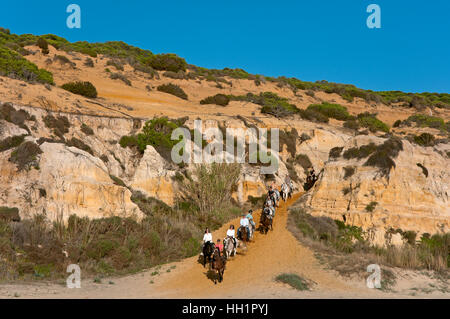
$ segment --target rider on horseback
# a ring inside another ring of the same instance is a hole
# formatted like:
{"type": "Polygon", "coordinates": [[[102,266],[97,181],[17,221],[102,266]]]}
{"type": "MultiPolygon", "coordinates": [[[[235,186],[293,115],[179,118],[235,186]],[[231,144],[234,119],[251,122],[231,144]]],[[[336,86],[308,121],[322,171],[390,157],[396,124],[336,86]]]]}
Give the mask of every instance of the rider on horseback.
{"type": "Polygon", "coordinates": [[[233,240],[234,248],[238,247],[237,246],[237,244],[235,236],[235,229],[234,225],[231,225],[229,229],[227,231],[226,235],[233,240]]]}
{"type": "Polygon", "coordinates": [[[217,239],[217,242],[215,246],[218,251],[219,257],[221,256],[221,252],[223,251],[223,244],[222,244],[220,239],[217,239]]]}
{"type": "MultiPolygon", "coordinates": [[[[203,238],[202,252],[204,247],[207,244],[212,244],[213,242],[212,234],[210,233],[209,228],[206,228],[205,231],[203,238]]],[[[200,254],[203,255],[203,253],[200,254]]]]}
{"type": "Polygon", "coordinates": [[[242,226],[243,227],[245,227],[247,231],[247,235],[248,234],[250,233],[249,228],[249,221],[245,214],[243,214],[241,219],[240,222],[240,228],[238,230],[238,238],[239,238],[242,226]]]}
{"type": "MultiPolygon", "coordinates": [[[[251,208],[246,216],[246,217],[249,221],[249,222],[251,225],[253,230],[257,229],[256,228],[255,221],[254,223],[253,217],[252,215],[253,211],[251,208]]],[[[252,232],[253,234],[253,231],[252,232]]]]}

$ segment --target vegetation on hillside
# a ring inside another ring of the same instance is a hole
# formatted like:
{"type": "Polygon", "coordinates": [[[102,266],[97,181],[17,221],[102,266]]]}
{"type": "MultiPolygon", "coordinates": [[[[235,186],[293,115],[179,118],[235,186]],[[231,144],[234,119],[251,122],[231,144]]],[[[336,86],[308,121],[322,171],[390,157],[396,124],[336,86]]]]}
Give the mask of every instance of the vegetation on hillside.
{"type": "Polygon", "coordinates": [[[97,91],[95,87],[92,83],[88,82],[84,82],[79,81],[75,82],[70,82],[62,85],[61,88],[75,94],[81,95],[88,98],[96,98],[97,96],[97,91]]]}
{"type": "MultiPolygon", "coordinates": [[[[299,240],[315,248],[321,253],[344,254],[351,254],[354,264],[350,266],[352,271],[357,271],[356,261],[363,260],[364,271],[368,264],[378,263],[390,266],[414,269],[426,269],[440,271],[448,271],[450,267],[450,234],[425,234],[420,238],[416,238],[416,232],[389,229],[388,234],[400,233],[406,243],[400,247],[390,246],[383,248],[371,246],[364,231],[359,227],[347,225],[343,222],[326,217],[315,217],[307,213],[302,209],[290,210],[288,228],[299,240]]],[[[334,265],[341,274],[346,275],[343,265],[334,265]]],[[[371,207],[377,205],[372,203],[371,207]]]]}
{"type": "Polygon", "coordinates": [[[185,100],[188,100],[188,96],[184,91],[182,88],[177,85],[170,83],[166,84],[164,84],[157,87],[157,90],[161,92],[167,93],[178,97],[185,100]]]}

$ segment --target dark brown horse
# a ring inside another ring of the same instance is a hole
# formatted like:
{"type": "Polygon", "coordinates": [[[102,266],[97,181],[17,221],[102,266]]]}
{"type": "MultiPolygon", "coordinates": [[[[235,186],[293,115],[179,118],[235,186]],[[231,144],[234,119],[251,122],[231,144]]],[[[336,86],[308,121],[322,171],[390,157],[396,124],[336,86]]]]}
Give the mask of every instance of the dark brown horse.
{"type": "Polygon", "coordinates": [[[208,242],[204,244],[203,249],[203,264],[205,268],[206,266],[206,262],[208,258],[208,262],[211,262],[212,258],[212,255],[214,251],[215,246],[214,243],[210,242],[208,242]]]}
{"type": "MultiPolygon", "coordinates": [[[[217,272],[219,282],[223,282],[223,277],[226,264],[226,257],[224,256],[220,256],[218,249],[215,249],[213,254],[212,265],[212,269],[217,272]]],[[[215,276],[214,281],[215,285],[217,283],[217,279],[215,276]]]]}
{"type": "Polygon", "coordinates": [[[273,217],[272,219],[269,215],[269,210],[267,209],[263,209],[262,213],[261,211],[260,224],[260,230],[266,235],[269,230],[269,229],[273,230],[273,217]]]}
{"type": "MultiPolygon", "coordinates": [[[[246,227],[242,227],[241,225],[238,238],[242,241],[245,242],[249,242],[250,238],[249,234],[246,227]]],[[[252,225],[248,226],[251,227],[251,226],[252,225]]]]}

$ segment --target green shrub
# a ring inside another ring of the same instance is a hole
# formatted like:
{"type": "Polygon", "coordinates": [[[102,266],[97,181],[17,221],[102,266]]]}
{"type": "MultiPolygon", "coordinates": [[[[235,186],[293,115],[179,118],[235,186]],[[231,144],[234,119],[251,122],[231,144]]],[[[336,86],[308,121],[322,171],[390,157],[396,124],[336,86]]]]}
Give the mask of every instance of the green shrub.
{"type": "Polygon", "coordinates": [[[123,187],[127,187],[125,183],[124,184],[123,180],[116,176],[112,175],[110,175],[110,177],[113,181],[115,185],[123,187]]]}
{"type": "MultiPolygon", "coordinates": [[[[2,206],[0,208],[0,232],[2,231],[1,226],[1,222],[4,221],[8,222],[13,221],[20,221],[19,209],[15,207],[11,208],[2,206]]],[[[2,250],[0,246],[0,248],[0,253],[2,250]]]]}
{"type": "Polygon", "coordinates": [[[181,71],[186,71],[187,65],[186,61],[182,58],[181,58],[174,54],[158,54],[160,55],[155,55],[149,58],[146,62],[151,67],[156,70],[160,70],[176,72],[181,71]]]}
{"type": "Polygon", "coordinates": [[[372,132],[382,131],[387,133],[390,130],[388,125],[376,118],[376,114],[371,114],[367,112],[360,114],[357,117],[359,123],[362,127],[366,127],[367,128],[372,132]]]}
{"type": "Polygon", "coordinates": [[[36,82],[43,83],[54,84],[53,78],[53,74],[43,69],[39,69],[36,65],[22,57],[21,55],[7,48],[0,45],[0,76],[6,76],[23,80],[31,83],[36,82]]]}
{"type": "Polygon", "coordinates": [[[360,126],[359,122],[355,119],[349,119],[345,121],[343,125],[346,129],[347,128],[354,130],[358,130],[360,127],[360,126]]]}
{"type": "Polygon", "coordinates": [[[63,89],[73,93],[76,94],[81,95],[88,98],[96,98],[97,96],[97,91],[95,87],[92,83],[88,82],[71,82],[63,85],[62,86],[63,89]]]}
{"type": "Polygon", "coordinates": [[[94,135],[94,133],[93,129],[88,126],[84,123],[81,126],[81,130],[84,134],[89,135],[94,135]]]}
{"type": "Polygon", "coordinates": [[[163,76],[174,79],[178,79],[180,80],[184,79],[188,79],[188,78],[185,72],[181,70],[177,72],[169,71],[167,71],[163,73],[163,76]]]}
{"type": "Polygon", "coordinates": [[[94,67],[94,62],[91,58],[87,57],[84,63],[84,65],[87,67],[92,67],[90,68],[94,67]]]}
{"type": "Polygon", "coordinates": [[[409,117],[408,118],[405,122],[408,123],[414,122],[415,123],[420,127],[428,127],[437,129],[442,130],[446,130],[445,123],[443,119],[439,117],[432,116],[420,114],[416,114],[409,117]]]}
{"type": "Polygon", "coordinates": [[[106,64],[106,66],[113,66],[116,70],[120,71],[124,71],[124,66],[122,62],[118,60],[108,60],[106,64]]]}
{"type": "Polygon", "coordinates": [[[297,275],[297,274],[290,273],[288,274],[284,274],[278,275],[275,279],[276,281],[287,284],[296,289],[301,291],[310,290],[311,283],[303,278],[297,275]]]}
{"type": "Polygon", "coordinates": [[[345,171],[344,178],[345,179],[346,179],[352,176],[355,172],[355,168],[351,166],[346,166],[348,167],[344,167],[344,173],[345,171]]]}
{"type": "Polygon", "coordinates": [[[326,116],[320,113],[316,112],[312,110],[300,110],[299,113],[302,119],[304,119],[310,121],[321,123],[327,123],[329,122],[329,118],[326,116]]]}
{"type": "Polygon", "coordinates": [[[424,147],[433,146],[435,145],[435,138],[432,134],[426,133],[422,133],[421,135],[413,137],[413,141],[417,144],[424,147]]]}
{"type": "Polygon", "coordinates": [[[18,146],[24,141],[25,135],[22,135],[18,136],[11,136],[6,138],[2,140],[0,140],[0,152],[2,152],[18,146]]]}
{"type": "Polygon", "coordinates": [[[185,100],[188,100],[188,96],[187,95],[182,88],[177,85],[169,83],[170,84],[164,84],[157,87],[157,90],[161,92],[167,93],[178,97],[185,100]]]}
{"type": "Polygon", "coordinates": [[[360,147],[356,147],[348,149],[343,153],[343,157],[348,160],[349,159],[355,158],[360,159],[368,157],[371,154],[376,151],[377,147],[372,141],[370,144],[364,145],[360,147]]]}
{"type": "Polygon", "coordinates": [[[308,156],[304,154],[298,154],[295,158],[294,163],[299,164],[305,171],[305,172],[310,168],[312,167],[312,164],[308,156]]]}
{"type": "Polygon", "coordinates": [[[48,43],[44,38],[38,38],[36,45],[40,48],[41,48],[42,53],[45,55],[49,54],[48,43]]]}
{"type": "Polygon", "coordinates": [[[395,162],[392,160],[397,157],[400,151],[403,150],[403,144],[401,140],[397,138],[392,137],[387,140],[381,145],[377,146],[376,150],[368,159],[364,165],[367,166],[372,166],[380,168],[384,175],[388,175],[391,169],[391,168],[395,167],[395,162]]]}
{"type": "Polygon", "coordinates": [[[253,103],[262,106],[261,111],[263,113],[272,115],[278,117],[283,117],[291,115],[300,112],[296,105],[289,103],[288,99],[280,97],[275,93],[269,92],[263,92],[258,95],[251,93],[241,96],[229,95],[230,100],[239,101],[244,101],[253,103]]]}
{"type": "Polygon", "coordinates": [[[60,116],[56,118],[52,115],[48,115],[43,118],[43,121],[47,128],[53,129],[53,133],[62,140],[64,139],[64,134],[69,132],[70,124],[66,116],[60,116]]]}
{"type": "Polygon", "coordinates": [[[393,123],[393,127],[400,127],[400,126],[402,123],[402,121],[400,120],[396,120],[394,124],[393,123]]]}
{"type": "Polygon", "coordinates": [[[54,61],[58,61],[63,65],[69,64],[73,69],[74,68],[76,67],[76,64],[69,59],[65,56],[61,55],[55,55],[54,57],[54,61]]]}
{"type": "Polygon", "coordinates": [[[210,96],[200,101],[200,104],[204,105],[205,104],[215,104],[221,106],[226,106],[229,104],[230,100],[230,99],[227,95],[221,94],[217,94],[213,96],[210,96]]]}
{"type": "Polygon", "coordinates": [[[332,158],[336,158],[340,157],[343,149],[343,147],[335,147],[331,149],[329,153],[329,157],[332,158]]]}
{"type": "Polygon", "coordinates": [[[14,151],[13,151],[9,160],[10,161],[16,164],[19,170],[28,169],[32,167],[38,168],[37,156],[43,152],[36,143],[27,141],[23,143],[14,151]]]}
{"type": "Polygon", "coordinates": [[[125,83],[126,85],[131,86],[132,86],[132,84],[130,80],[123,75],[119,73],[111,73],[110,78],[114,80],[118,79],[125,83]]]}
{"type": "Polygon", "coordinates": [[[73,137],[73,138],[67,141],[66,144],[67,146],[71,147],[75,147],[82,150],[87,152],[92,155],[94,155],[94,154],[91,148],[86,144],[82,141],[77,138],[73,137]]]}
{"type": "Polygon", "coordinates": [[[375,208],[378,204],[378,203],[373,201],[371,202],[366,206],[365,210],[368,212],[373,212],[375,208]]]}
{"type": "Polygon", "coordinates": [[[348,119],[350,115],[347,110],[347,108],[341,105],[337,104],[332,104],[325,102],[321,103],[323,104],[312,104],[306,109],[308,110],[320,113],[328,117],[328,118],[332,118],[343,121],[348,119]]]}
{"type": "Polygon", "coordinates": [[[137,147],[138,143],[137,138],[136,136],[124,136],[120,139],[119,143],[123,148],[130,147],[137,147]]]}

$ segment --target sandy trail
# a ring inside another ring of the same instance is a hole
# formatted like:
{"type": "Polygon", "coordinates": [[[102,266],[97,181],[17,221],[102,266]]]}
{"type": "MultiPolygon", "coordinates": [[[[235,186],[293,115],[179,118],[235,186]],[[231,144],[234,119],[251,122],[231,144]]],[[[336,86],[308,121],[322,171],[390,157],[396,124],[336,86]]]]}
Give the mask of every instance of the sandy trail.
{"type": "MultiPolygon", "coordinates": [[[[354,298],[377,297],[386,298],[388,294],[366,288],[363,282],[357,284],[339,279],[334,273],[324,269],[318,262],[311,250],[301,245],[286,228],[288,215],[287,207],[292,204],[299,198],[300,194],[296,195],[286,203],[282,202],[277,210],[274,222],[274,230],[265,235],[257,232],[252,242],[248,244],[248,249],[239,251],[237,256],[228,261],[223,283],[215,284],[207,275],[208,269],[203,267],[198,261],[198,255],[178,262],[165,265],[160,268],[157,276],[154,269],[130,276],[110,279],[115,283],[110,285],[106,279],[100,284],[82,281],[82,289],[68,289],[61,285],[52,284],[48,285],[14,286],[0,288],[0,297],[8,297],[18,293],[20,297],[29,298],[354,298]],[[275,282],[273,278],[282,273],[296,273],[316,283],[311,291],[298,291],[291,288],[286,285],[275,282]]],[[[212,234],[214,239],[223,238],[230,224],[237,226],[240,218],[228,222],[212,234]]],[[[258,226],[260,211],[255,213],[255,220],[258,226]]]]}

